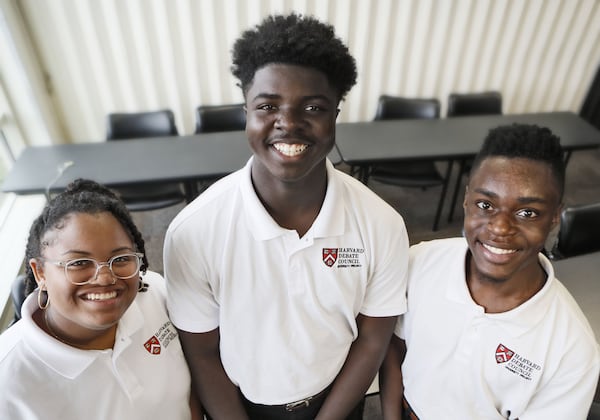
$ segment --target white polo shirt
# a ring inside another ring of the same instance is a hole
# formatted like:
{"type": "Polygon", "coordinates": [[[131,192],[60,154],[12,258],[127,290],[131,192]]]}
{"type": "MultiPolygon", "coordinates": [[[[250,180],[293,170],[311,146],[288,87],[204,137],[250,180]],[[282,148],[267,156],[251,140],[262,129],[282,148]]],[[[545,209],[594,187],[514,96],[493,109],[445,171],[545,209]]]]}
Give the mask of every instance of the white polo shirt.
{"type": "Polygon", "coordinates": [[[405,287],[407,267],[408,241],[403,219],[396,211],[357,180],[337,170],[327,161],[327,193],[320,213],[307,233],[301,239],[296,231],[282,228],[270,216],[260,202],[250,182],[251,158],[245,168],[220,180],[188,206],[174,219],[166,234],[164,263],[168,294],[167,301],[171,318],[178,328],[192,332],[207,332],[219,327],[221,358],[227,374],[249,400],[262,404],[280,404],[294,401],[316,394],[332,383],[342,366],[357,332],[356,317],[359,313],[374,317],[396,316],[406,310],[405,287]]]}
{"type": "Polygon", "coordinates": [[[33,320],[32,315],[37,309],[37,291],[28,296],[22,308],[22,319],[0,335],[0,419],[26,419],[97,420],[116,419],[138,420],[157,419],[190,419],[189,397],[190,393],[190,377],[176,331],[166,315],[164,281],[160,275],[148,272],[143,280],[150,284],[148,291],[139,293],[118,324],[114,350],[82,350],[63,344],[41,330],[33,320]]]}
{"type": "Polygon", "coordinates": [[[600,359],[598,346],[588,322],[569,292],[555,277],[551,263],[540,253],[540,262],[547,274],[547,281],[543,288],[529,300],[508,312],[489,314],[471,298],[466,282],[465,262],[468,246],[464,237],[425,242],[411,247],[407,313],[400,318],[396,334],[406,340],[407,354],[402,366],[405,396],[418,416],[423,420],[434,419],[586,419],[599,375],[600,359]]]}

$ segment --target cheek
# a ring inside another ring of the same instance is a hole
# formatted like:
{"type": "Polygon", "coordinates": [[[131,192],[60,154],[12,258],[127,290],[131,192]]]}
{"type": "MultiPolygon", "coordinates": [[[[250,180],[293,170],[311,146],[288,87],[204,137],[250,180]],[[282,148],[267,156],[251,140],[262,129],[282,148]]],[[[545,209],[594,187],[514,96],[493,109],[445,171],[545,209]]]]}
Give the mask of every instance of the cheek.
{"type": "Polygon", "coordinates": [[[73,301],[73,297],[76,292],[76,286],[70,284],[65,281],[57,281],[53,279],[47,279],[46,285],[50,299],[51,304],[57,306],[61,306],[69,304],[73,301]]]}

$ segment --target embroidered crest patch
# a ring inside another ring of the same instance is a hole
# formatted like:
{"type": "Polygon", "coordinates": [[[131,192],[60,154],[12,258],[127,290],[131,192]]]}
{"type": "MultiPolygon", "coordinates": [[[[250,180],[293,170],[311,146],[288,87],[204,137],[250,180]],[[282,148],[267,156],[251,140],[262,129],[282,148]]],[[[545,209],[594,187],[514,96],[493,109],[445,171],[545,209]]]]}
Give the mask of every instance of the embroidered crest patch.
{"type": "Polygon", "coordinates": [[[323,248],[322,251],[322,259],[325,264],[329,267],[333,266],[337,260],[338,250],[337,248],[323,248]]]}
{"type": "Polygon", "coordinates": [[[157,355],[160,354],[161,350],[161,346],[159,341],[156,336],[152,336],[149,340],[147,340],[144,344],[145,349],[151,354],[157,355]]]}
{"type": "Polygon", "coordinates": [[[166,349],[169,345],[177,336],[177,332],[175,328],[171,322],[167,321],[156,331],[154,335],[147,340],[144,344],[144,348],[152,355],[157,355],[161,354],[162,348],[166,349]]]}
{"type": "Polygon", "coordinates": [[[503,345],[499,344],[497,347],[495,354],[497,364],[508,362],[513,356],[514,352],[503,345]]]}

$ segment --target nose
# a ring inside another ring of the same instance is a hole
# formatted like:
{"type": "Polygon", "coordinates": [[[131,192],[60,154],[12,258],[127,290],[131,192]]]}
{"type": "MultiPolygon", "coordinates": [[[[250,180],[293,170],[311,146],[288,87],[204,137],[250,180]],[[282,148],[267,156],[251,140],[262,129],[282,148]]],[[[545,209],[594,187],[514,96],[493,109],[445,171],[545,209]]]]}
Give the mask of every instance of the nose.
{"type": "Polygon", "coordinates": [[[116,283],[116,278],[111,271],[108,263],[99,263],[98,266],[95,278],[95,282],[100,285],[112,285],[116,283]]]}
{"type": "Polygon", "coordinates": [[[490,217],[488,224],[488,228],[494,235],[499,236],[506,236],[512,233],[513,229],[512,219],[511,215],[503,212],[500,212],[490,217]]]}
{"type": "Polygon", "coordinates": [[[279,129],[282,129],[286,131],[291,131],[294,127],[298,125],[299,121],[298,111],[297,113],[293,108],[283,108],[279,110],[276,122],[275,127],[279,129]]]}

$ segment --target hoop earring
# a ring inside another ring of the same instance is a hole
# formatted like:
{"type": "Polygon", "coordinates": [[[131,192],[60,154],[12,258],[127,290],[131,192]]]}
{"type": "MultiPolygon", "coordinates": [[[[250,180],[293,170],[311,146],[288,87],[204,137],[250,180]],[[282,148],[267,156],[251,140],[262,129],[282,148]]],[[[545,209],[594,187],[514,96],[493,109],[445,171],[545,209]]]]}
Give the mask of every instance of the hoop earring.
{"type": "Polygon", "coordinates": [[[138,292],[145,292],[148,290],[149,284],[142,281],[142,280],[140,277],[138,284],[138,292]]]}
{"type": "Polygon", "coordinates": [[[49,306],[50,300],[49,296],[47,293],[47,291],[40,288],[38,291],[37,302],[40,309],[44,310],[49,306]],[[42,292],[46,292],[46,300],[45,305],[42,305],[42,292]]]}

